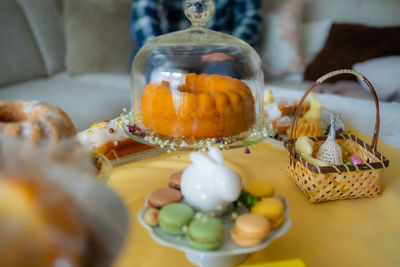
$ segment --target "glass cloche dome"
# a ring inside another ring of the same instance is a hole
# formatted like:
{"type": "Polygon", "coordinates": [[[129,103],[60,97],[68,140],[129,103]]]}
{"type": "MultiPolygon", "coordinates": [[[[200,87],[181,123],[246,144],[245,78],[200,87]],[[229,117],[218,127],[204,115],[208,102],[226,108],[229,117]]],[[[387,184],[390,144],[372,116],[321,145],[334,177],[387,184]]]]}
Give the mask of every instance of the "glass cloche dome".
{"type": "Polygon", "coordinates": [[[262,140],[271,134],[270,128],[263,115],[263,86],[264,78],[260,58],[253,48],[245,42],[235,37],[207,29],[205,25],[213,17],[215,9],[214,2],[210,0],[186,0],[183,5],[185,14],[192,24],[190,28],[160,36],[146,43],[138,52],[133,62],[131,75],[132,101],[132,123],[127,127],[126,131],[130,137],[137,141],[174,150],[179,149],[200,149],[213,144],[223,148],[246,146],[262,140]]]}

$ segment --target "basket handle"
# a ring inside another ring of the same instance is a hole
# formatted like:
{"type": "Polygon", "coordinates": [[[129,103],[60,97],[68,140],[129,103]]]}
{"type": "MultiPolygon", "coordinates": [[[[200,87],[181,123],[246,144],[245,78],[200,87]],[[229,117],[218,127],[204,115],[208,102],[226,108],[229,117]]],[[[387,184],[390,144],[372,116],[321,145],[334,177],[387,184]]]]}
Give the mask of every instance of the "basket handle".
{"type": "Polygon", "coordinates": [[[369,88],[372,95],[374,99],[376,110],[376,114],[375,127],[371,147],[376,151],[379,134],[380,124],[380,113],[378,97],[374,88],[368,79],[364,77],[361,73],[348,69],[340,69],[342,70],[333,71],[324,75],[315,81],[305,93],[301,99],[295,114],[291,129],[289,142],[292,143],[297,131],[297,126],[300,114],[301,108],[305,100],[308,95],[314,88],[328,79],[334,76],[342,74],[350,74],[354,75],[363,81],[369,88]]]}

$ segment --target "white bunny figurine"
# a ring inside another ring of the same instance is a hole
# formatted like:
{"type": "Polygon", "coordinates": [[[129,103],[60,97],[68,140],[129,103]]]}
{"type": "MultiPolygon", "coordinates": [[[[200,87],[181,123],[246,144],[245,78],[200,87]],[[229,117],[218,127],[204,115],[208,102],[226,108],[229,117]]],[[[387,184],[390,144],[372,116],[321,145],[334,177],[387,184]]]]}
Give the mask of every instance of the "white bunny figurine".
{"type": "Polygon", "coordinates": [[[217,148],[213,147],[209,147],[209,151],[208,156],[197,152],[190,153],[190,158],[192,162],[183,172],[181,180],[181,191],[185,202],[191,206],[204,212],[214,212],[217,214],[221,214],[226,210],[227,206],[237,199],[239,197],[241,189],[241,183],[237,174],[231,169],[224,165],[224,160],[221,151],[217,148]]]}
{"type": "Polygon", "coordinates": [[[334,116],[331,112],[331,124],[328,136],[326,140],[320,147],[317,154],[317,159],[331,164],[337,165],[341,165],[343,164],[342,153],[341,147],[335,142],[336,132],[335,126],[338,120],[339,120],[340,114],[339,114],[335,120],[334,116]]]}

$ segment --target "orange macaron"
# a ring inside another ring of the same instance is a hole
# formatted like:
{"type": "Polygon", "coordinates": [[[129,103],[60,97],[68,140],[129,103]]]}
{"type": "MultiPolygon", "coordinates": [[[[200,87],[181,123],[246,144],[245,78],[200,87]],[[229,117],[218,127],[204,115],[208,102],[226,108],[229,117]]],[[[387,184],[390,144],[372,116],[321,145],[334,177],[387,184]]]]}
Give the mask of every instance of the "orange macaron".
{"type": "Polygon", "coordinates": [[[176,171],[172,173],[169,179],[169,184],[168,184],[170,188],[173,188],[177,190],[180,190],[181,179],[183,172],[181,169],[180,171],[176,171]]]}
{"type": "Polygon", "coordinates": [[[248,213],[239,216],[236,221],[234,226],[231,231],[231,238],[237,245],[245,247],[254,246],[262,242],[265,237],[266,237],[270,230],[270,225],[268,220],[264,217],[258,214],[248,213]]]}

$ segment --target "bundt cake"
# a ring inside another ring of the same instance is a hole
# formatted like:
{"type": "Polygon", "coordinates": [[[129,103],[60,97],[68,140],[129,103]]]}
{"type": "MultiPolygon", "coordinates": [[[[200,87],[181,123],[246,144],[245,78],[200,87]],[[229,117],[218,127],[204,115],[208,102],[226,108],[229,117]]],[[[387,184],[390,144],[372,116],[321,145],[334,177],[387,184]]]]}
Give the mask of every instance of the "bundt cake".
{"type": "MultiPolygon", "coordinates": [[[[295,139],[301,136],[314,137],[318,136],[322,136],[323,133],[320,121],[306,118],[300,118],[298,122],[295,139]]],[[[293,124],[288,128],[287,133],[289,137],[290,135],[293,124]]]]}
{"type": "Polygon", "coordinates": [[[74,136],[76,132],[75,128],[72,122],[65,112],[59,108],[43,102],[29,102],[19,101],[15,102],[5,101],[0,101],[0,134],[3,134],[7,136],[19,137],[32,140],[32,142],[37,142],[41,140],[58,141],[62,139],[74,136]]]}
{"type": "Polygon", "coordinates": [[[29,177],[12,177],[0,175],[0,243],[4,244],[0,250],[1,266],[30,266],[34,267],[53,266],[85,266],[86,256],[88,245],[88,233],[81,213],[74,201],[59,188],[41,177],[33,179],[29,177]]]}
{"type": "Polygon", "coordinates": [[[237,79],[227,76],[191,73],[186,75],[185,79],[185,83],[175,88],[171,88],[168,81],[163,81],[159,83],[150,82],[145,88],[141,102],[142,123],[148,128],[164,136],[179,137],[183,137],[191,139],[195,139],[233,136],[249,129],[255,122],[256,117],[255,110],[255,100],[249,87],[243,82],[237,79]]]}

